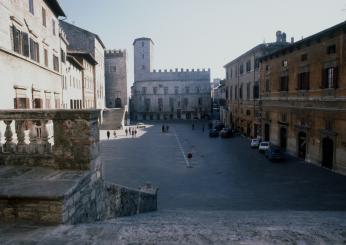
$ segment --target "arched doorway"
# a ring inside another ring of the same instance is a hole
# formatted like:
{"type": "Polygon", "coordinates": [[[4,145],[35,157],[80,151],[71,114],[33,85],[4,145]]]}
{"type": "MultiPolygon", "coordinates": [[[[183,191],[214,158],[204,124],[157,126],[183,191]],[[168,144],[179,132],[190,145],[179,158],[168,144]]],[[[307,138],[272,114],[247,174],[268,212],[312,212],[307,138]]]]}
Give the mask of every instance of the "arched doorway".
{"type": "Polygon", "coordinates": [[[269,124],[265,124],[264,131],[264,141],[269,141],[270,139],[270,125],[269,124]]]}
{"type": "Polygon", "coordinates": [[[322,140],[322,166],[327,168],[332,169],[333,168],[334,152],[334,144],[333,140],[328,137],[327,137],[322,140]]]}
{"type": "Polygon", "coordinates": [[[305,159],[306,155],[307,140],[307,136],[305,132],[300,132],[298,135],[298,156],[303,159],[305,159]]]}
{"type": "Polygon", "coordinates": [[[287,128],[285,127],[281,127],[280,132],[280,146],[282,150],[286,150],[287,146],[287,128]]]}
{"type": "Polygon", "coordinates": [[[115,107],[117,108],[121,108],[122,107],[122,103],[121,98],[116,98],[115,101],[115,107]]]}

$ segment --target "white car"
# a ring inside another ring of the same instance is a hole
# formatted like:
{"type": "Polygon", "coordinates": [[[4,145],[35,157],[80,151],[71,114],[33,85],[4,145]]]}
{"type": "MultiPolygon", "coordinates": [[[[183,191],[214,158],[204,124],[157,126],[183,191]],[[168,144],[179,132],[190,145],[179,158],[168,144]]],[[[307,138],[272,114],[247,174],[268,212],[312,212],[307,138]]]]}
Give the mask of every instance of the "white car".
{"type": "Polygon", "coordinates": [[[141,123],[138,123],[137,126],[137,128],[146,128],[145,124],[141,123]]]}
{"type": "Polygon", "coordinates": [[[251,148],[258,148],[260,144],[260,140],[257,138],[253,139],[252,139],[250,144],[251,148]]]}
{"type": "Polygon", "coordinates": [[[262,141],[259,145],[259,149],[258,147],[259,151],[259,152],[263,152],[267,151],[270,147],[270,142],[266,141],[263,142],[262,141]]]}

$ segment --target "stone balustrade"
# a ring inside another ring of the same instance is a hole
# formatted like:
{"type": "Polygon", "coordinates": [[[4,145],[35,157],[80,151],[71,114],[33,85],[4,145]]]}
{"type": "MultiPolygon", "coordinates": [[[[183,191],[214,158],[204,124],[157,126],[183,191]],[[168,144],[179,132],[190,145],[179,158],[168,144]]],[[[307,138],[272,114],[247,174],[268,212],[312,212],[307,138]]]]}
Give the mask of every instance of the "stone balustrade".
{"type": "Polygon", "coordinates": [[[45,166],[60,169],[89,170],[100,167],[99,152],[99,127],[98,123],[100,112],[96,110],[0,110],[0,119],[3,123],[0,134],[0,165],[16,165],[45,166]]]}

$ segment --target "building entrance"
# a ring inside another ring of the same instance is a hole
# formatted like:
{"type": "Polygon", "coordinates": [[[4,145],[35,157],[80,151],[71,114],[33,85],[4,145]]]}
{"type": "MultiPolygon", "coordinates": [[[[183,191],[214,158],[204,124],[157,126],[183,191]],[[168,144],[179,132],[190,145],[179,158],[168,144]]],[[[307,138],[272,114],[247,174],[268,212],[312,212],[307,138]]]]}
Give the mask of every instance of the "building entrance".
{"type": "Polygon", "coordinates": [[[322,166],[327,168],[331,169],[333,168],[334,148],[334,144],[333,140],[327,137],[323,139],[322,144],[322,166]]]}
{"type": "Polygon", "coordinates": [[[120,98],[117,98],[115,101],[115,107],[117,108],[121,108],[122,106],[122,102],[120,98]]]}
{"type": "Polygon", "coordinates": [[[281,127],[280,132],[280,145],[281,149],[286,150],[287,146],[287,128],[285,127],[281,127]]]}
{"type": "Polygon", "coordinates": [[[269,124],[265,124],[264,133],[264,141],[269,141],[270,139],[270,125],[269,124]]]}

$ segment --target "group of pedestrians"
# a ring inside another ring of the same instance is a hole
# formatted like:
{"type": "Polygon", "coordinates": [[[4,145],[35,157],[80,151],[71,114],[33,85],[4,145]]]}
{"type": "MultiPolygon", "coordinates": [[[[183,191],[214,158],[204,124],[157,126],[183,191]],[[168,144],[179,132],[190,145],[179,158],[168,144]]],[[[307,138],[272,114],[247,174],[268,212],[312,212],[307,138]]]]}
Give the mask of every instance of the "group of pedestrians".
{"type": "Polygon", "coordinates": [[[163,124],[161,128],[161,131],[162,133],[169,132],[169,125],[165,125],[163,124]]]}
{"type": "MultiPolygon", "coordinates": [[[[135,138],[137,135],[137,130],[136,128],[132,128],[130,127],[125,129],[125,133],[126,137],[131,136],[129,137],[135,138]]],[[[109,130],[107,132],[107,138],[109,141],[110,137],[111,134],[109,130]]],[[[114,138],[117,138],[117,135],[115,130],[114,129],[113,134],[114,138]]]]}
{"type": "MultiPolygon", "coordinates": [[[[193,131],[195,128],[195,123],[192,123],[191,128],[193,131]]],[[[205,124],[203,124],[202,127],[202,131],[205,132],[205,124]]]]}
{"type": "Polygon", "coordinates": [[[127,138],[128,134],[130,137],[131,135],[133,139],[134,138],[137,136],[137,130],[138,129],[129,127],[128,130],[126,127],[125,132],[127,138]]]}

